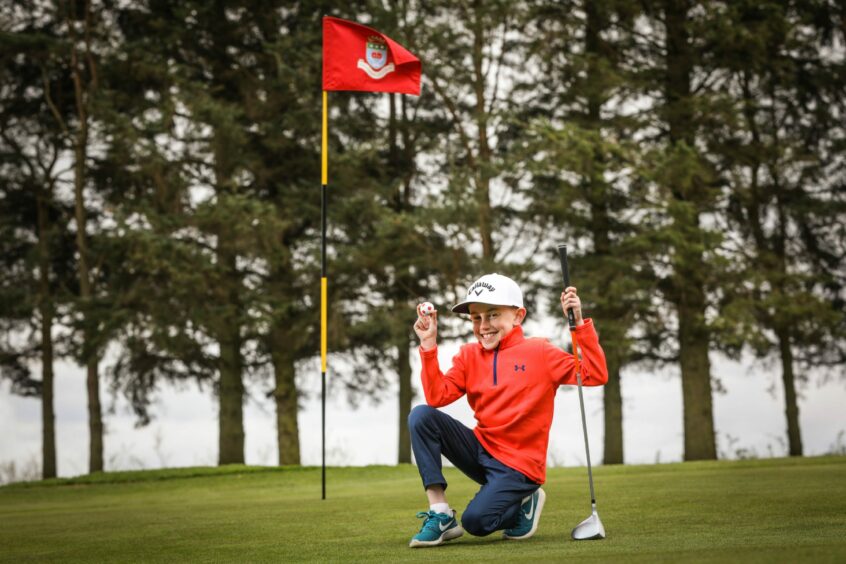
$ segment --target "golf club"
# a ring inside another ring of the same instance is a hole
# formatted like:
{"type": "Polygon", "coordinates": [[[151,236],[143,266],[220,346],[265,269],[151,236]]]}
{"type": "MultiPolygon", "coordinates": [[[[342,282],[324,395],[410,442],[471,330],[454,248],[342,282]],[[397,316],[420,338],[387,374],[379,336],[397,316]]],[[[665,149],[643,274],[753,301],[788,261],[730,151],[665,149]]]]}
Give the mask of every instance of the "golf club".
{"type": "MultiPolygon", "coordinates": [[[[588,438],[582,388],[582,382],[577,340],[573,331],[576,327],[574,314],[572,310],[568,308],[567,313],[573,347],[573,353],[577,374],[578,391],[582,422],[589,480],[592,512],[590,516],[577,525],[572,531],[572,539],[577,540],[595,540],[604,539],[606,535],[604,527],[597,512],[593,481],[588,438]]],[[[558,248],[565,289],[570,286],[567,257],[567,245],[559,245],[558,248]]]]}

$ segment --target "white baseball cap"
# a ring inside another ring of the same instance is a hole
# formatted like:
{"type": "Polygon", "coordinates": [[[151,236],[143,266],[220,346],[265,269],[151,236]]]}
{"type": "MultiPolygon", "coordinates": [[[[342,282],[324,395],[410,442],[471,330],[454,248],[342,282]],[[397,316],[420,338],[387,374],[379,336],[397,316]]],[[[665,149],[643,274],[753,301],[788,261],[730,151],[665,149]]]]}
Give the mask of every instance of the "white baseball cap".
{"type": "Polygon", "coordinates": [[[523,307],[523,298],[521,290],[515,281],[503,275],[495,273],[482,276],[469,286],[465,299],[451,308],[454,313],[469,313],[469,304],[476,303],[505,306],[523,307]]]}

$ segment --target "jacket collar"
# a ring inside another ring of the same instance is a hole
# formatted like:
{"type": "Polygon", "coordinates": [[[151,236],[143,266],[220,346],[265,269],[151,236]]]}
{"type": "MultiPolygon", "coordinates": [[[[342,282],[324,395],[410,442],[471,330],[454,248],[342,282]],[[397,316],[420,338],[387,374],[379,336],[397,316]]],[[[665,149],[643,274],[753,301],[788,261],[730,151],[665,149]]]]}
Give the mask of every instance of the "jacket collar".
{"type": "MultiPolygon", "coordinates": [[[[501,339],[496,350],[502,350],[518,344],[525,340],[524,334],[521,326],[519,325],[515,327],[501,339]]],[[[485,350],[481,343],[477,343],[480,349],[485,350]]]]}

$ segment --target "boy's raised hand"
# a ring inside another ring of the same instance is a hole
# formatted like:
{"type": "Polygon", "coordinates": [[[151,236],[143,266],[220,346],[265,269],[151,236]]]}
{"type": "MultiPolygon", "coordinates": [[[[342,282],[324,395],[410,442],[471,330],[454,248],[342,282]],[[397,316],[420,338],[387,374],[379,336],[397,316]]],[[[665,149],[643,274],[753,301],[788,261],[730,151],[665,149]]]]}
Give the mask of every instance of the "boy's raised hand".
{"type": "Polygon", "coordinates": [[[567,318],[567,310],[572,308],[575,317],[576,325],[577,326],[583,325],[584,322],[582,317],[581,304],[580,300],[577,294],[577,288],[570,286],[563,291],[560,298],[562,309],[565,319],[567,318]]]}
{"type": "Polygon", "coordinates": [[[432,309],[429,313],[425,313],[427,303],[431,308],[431,304],[427,302],[417,306],[418,319],[413,326],[414,330],[420,341],[420,345],[423,350],[429,350],[436,347],[437,329],[437,312],[432,309]]]}

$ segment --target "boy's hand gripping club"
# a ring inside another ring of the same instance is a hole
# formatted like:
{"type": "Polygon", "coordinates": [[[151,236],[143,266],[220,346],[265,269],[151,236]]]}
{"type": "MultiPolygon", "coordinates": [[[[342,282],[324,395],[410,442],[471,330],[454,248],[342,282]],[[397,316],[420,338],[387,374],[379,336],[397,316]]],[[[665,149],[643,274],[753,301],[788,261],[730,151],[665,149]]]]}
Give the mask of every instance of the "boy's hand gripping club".
{"type": "MultiPolygon", "coordinates": [[[[559,245],[558,248],[565,290],[570,286],[566,245],[559,245]]],[[[575,329],[576,325],[575,317],[572,309],[568,309],[567,314],[570,330],[575,329]]],[[[574,349],[574,356],[575,354],[575,347],[574,349]]]]}

